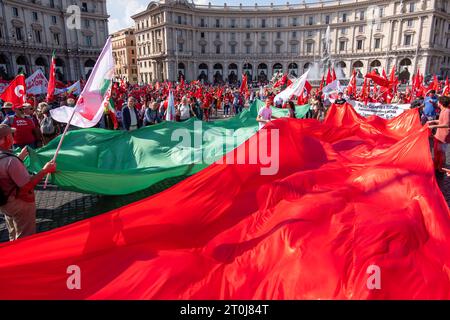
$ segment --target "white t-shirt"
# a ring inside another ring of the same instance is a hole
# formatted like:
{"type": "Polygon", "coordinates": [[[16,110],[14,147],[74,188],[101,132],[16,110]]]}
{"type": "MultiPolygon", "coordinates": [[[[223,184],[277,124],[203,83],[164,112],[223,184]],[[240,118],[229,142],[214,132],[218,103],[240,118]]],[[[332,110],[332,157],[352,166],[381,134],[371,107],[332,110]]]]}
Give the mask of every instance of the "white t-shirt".
{"type": "MultiPolygon", "coordinates": [[[[262,107],[264,108],[261,108],[258,114],[258,116],[262,118],[264,120],[268,120],[269,122],[272,118],[272,108],[262,107]]],[[[259,122],[259,129],[262,129],[265,125],[265,123],[259,122]]]]}
{"type": "Polygon", "coordinates": [[[190,106],[188,105],[180,105],[179,109],[180,113],[180,120],[186,120],[190,118],[190,106]]]}

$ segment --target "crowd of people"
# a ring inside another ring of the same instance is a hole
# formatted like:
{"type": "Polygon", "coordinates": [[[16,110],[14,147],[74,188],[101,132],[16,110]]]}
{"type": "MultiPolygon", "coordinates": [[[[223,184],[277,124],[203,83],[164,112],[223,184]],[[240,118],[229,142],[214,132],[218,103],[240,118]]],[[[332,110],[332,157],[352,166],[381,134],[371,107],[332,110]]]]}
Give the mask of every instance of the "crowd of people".
{"type": "MultiPolygon", "coordinates": [[[[174,118],[169,120],[182,122],[194,118],[203,121],[210,121],[221,113],[225,118],[238,115],[256,99],[266,101],[266,107],[260,109],[256,120],[261,127],[274,119],[272,107],[287,108],[289,117],[296,118],[296,105],[310,104],[310,109],[306,116],[307,118],[323,120],[331,104],[343,105],[350,100],[385,103],[385,99],[374,91],[364,97],[348,90],[336,92],[334,96],[324,96],[321,89],[312,89],[294,100],[284,101],[275,101],[276,94],[285,88],[259,88],[255,90],[249,90],[226,85],[218,86],[206,85],[197,81],[190,83],[179,83],[160,83],[142,86],[119,83],[113,85],[110,103],[111,107],[105,108],[103,118],[97,126],[104,129],[133,131],[145,126],[158,124],[168,119],[173,96],[174,118]]],[[[56,171],[56,164],[52,161],[46,164],[38,174],[31,176],[22,162],[28,154],[28,148],[39,148],[49,143],[64,130],[65,125],[53,120],[50,113],[51,109],[63,106],[75,107],[78,98],[72,95],[57,97],[56,101],[46,102],[44,97],[33,97],[23,104],[15,105],[7,101],[0,103],[0,210],[5,216],[11,241],[36,233],[35,218],[36,207],[33,189],[45,175],[56,171]]],[[[446,164],[446,149],[450,139],[450,98],[441,92],[429,90],[424,97],[417,95],[412,95],[411,91],[397,92],[390,99],[390,103],[411,104],[411,108],[417,108],[420,113],[423,125],[428,125],[434,134],[434,160],[438,175],[448,171],[444,168],[446,164]]]]}

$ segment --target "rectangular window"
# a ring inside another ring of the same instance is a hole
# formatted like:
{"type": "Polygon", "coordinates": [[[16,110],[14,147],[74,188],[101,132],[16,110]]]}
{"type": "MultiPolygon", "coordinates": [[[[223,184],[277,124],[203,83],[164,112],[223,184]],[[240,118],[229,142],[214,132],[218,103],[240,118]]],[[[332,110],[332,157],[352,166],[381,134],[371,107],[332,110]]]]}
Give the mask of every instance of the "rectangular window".
{"type": "Polygon", "coordinates": [[[18,41],[22,41],[23,40],[22,29],[23,28],[17,27],[15,28],[16,32],[16,38],[18,41]]]}
{"type": "Polygon", "coordinates": [[[373,45],[375,45],[375,49],[380,49],[381,45],[381,40],[380,38],[376,38],[375,40],[375,44],[373,45]]]}
{"type": "Polygon", "coordinates": [[[359,27],[359,33],[364,33],[364,26],[362,25],[360,26],[359,27]]]}
{"type": "Polygon", "coordinates": [[[38,20],[38,13],[36,12],[31,13],[33,14],[33,20],[36,21],[38,20]]]}
{"type": "Polygon", "coordinates": [[[201,53],[204,54],[205,54],[206,50],[206,46],[201,46],[201,53]]]}
{"type": "Polygon", "coordinates": [[[314,17],[312,16],[310,16],[308,20],[308,24],[311,25],[313,25],[314,21],[314,17]]]}
{"type": "Polygon", "coordinates": [[[312,53],[312,43],[307,43],[306,49],[308,50],[306,50],[308,54],[312,53]]]}
{"type": "Polygon", "coordinates": [[[344,23],[347,22],[347,13],[343,13],[342,20],[344,23]]]}
{"type": "Polygon", "coordinates": [[[347,34],[347,28],[343,28],[342,27],[341,32],[343,35],[347,34]]]}
{"type": "Polygon", "coordinates": [[[281,46],[280,45],[276,45],[276,54],[280,54],[281,52],[281,46]]]}
{"type": "Polygon", "coordinates": [[[266,47],[265,46],[261,46],[261,53],[264,54],[265,54],[266,50],[266,47]]]}
{"type": "Polygon", "coordinates": [[[203,32],[201,32],[201,37],[202,39],[205,38],[205,33],[203,32]]]}
{"type": "Polygon", "coordinates": [[[251,20],[250,19],[246,19],[246,28],[251,28],[251,20]]]}
{"type": "Polygon", "coordinates": [[[177,16],[177,22],[178,24],[182,24],[182,17],[181,16],[177,16]]]}
{"type": "Polygon", "coordinates": [[[216,39],[220,39],[220,33],[216,32],[216,39]]]}
{"type": "Polygon", "coordinates": [[[205,27],[205,19],[203,18],[201,18],[201,22],[200,25],[201,27],[205,27]]]}
{"type": "Polygon", "coordinates": [[[415,3],[413,2],[411,2],[409,6],[409,12],[412,13],[415,11],[415,3]]]}
{"type": "Polygon", "coordinates": [[[277,18],[277,26],[278,28],[282,27],[282,25],[281,18],[277,18]]]}
{"type": "Polygon", "coordinates": [[[249,34],[251,33],[246,33],[246,39],[249,40],[251,35],[249,34]]]}
{"type": "Polygon", "coordinates": [[[313,31],[308,31],[307,34],[308,37],[312,37],[313,35],[313,31]]]}
{"type": "MultiPolygon", "coordinates": [[[[58,33],[54,33],[53,36],[54,42],[56,45],[60,45],[60,34],[58,33]]],[[[92,41],[91,41],[87,43],[87,46],[92,46],[92,41]]],[[[90,37],[86,37],[89,38],[92,40],[92,38],[90,37]]]]}
{"type": "Polygon", "coordinates": [[[251,47],[250,46],[246,46],[246,54],[250,54],[251,52],[251,47]]]}
{"type": "Polygon", "coordinates": [[[414,23],[414,20],[413,19],[409,19],[407,22],[407,26],[409,27],[413,27],[414,23]]]}
{"type": "Polygon", "coordinates": [[[297,26],[297,19],[295,16],[293,19],[293,23],[292,24],[294,27],[297,26]]]}
{"type": "Polygon", "coordinates": [[[218,19],[216,19],[216,28],[220,28],[220,20],[218,19]]]}
{"type": "Polygon", "coordinates": [[[330,24],[330,17],[328,14],[325,18],[325,24],[328,24],[326,25],[330,24]]]}
{"type": "Polygon", "coordinates": [[[297,37],[297,33],[298,32],[294,31],[292,33],[292,38],[296,38],[297,37]]]}
{"type": "Polygon", "coordinates": [[[13,14],[13,16],[18,17],[19,16],[18,9],[19,8],[14,7],[12,8],[13,14]]]}
{"type": "Polygon", "coordinates": [[[236,47],[237,46],[233,45],[230,47],[231,51],[230,49],[231,53],[231,54],[235,54],[236,52],[236,47]]]}
{"type": "Polygon", "coordinates": [[[365,11],[360,11],[360,19],[361,21],[365,19],[365,11]]]}
{"type": "Polygon", "coordinates": [[[281,32],[277,32],[276,37],[278,38],[276,39],[281,39],[281,32]]]}
{"type": "Polygon", "coordinates": [[[183,43],[178,43],[178,52],[183,52],[183,43]]]}
{"type": "Polygon", "coordinates": [[[233,41],[235,41],[236,37],[234,32],[233,31],[230,35],[230,39],[233,41]]]}
{"type": "Polygon", "coordinates": [[[52,21],[53,25],[56,25],[57,23],[57,17],[56,16],[52,16],[52,21]]]}
{"type": "Polygon", "coordinates": [[[221,52],[221,46],[219,45],[217,46],[216,47],[216,54],[220,54],[221,52]]]}
{"type": "Polygon", "coordinates": [[[236,27],[236,23],[235,19],[231,19],[231,28],[235,28],[236,27]]]}
{"type": "Polygon", "coordinates": [[[90,20],[86,19],[85,22],[85,28],[89,28],[90,26],[90,20]]]}
{"type": "Polygon", "coordinates": [[[345,51],[345,43],[347,42],[343,41],[340,41],[339,44],[339,50],[341,51],[345,51]]]}
{"type": "Polygon", "coordinates": [[[261,37],[264,41],[266,38],[266,33],[264,32],[261,33],[261,37]]]}
{"type": "Polygon", "coordinates": [[[357,50],[362,50],[363,48],[363,40],[357,40],[357,50]]]}
{"type": "Polygon", "coordinates": [[[266,19],[262,19],[261,23],[261,27],[264,28],[266,28],[266,19]]]}
{"type": "Polygon", "coordinates": [[[292,45],[291,48],[291,53],[294,54],[298,53],[298,45],[292,45]]]}

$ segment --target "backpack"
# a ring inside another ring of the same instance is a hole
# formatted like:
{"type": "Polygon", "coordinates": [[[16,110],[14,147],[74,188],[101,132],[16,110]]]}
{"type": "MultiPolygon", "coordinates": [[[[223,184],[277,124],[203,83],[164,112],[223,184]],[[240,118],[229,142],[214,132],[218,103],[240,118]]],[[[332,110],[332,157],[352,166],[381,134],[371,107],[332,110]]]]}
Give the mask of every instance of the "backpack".
{"type": "Polygon", "coordinates": [[[50,135],[54,134],[56,130],[54,125],[53,120],[51,117],[45,117],[42,121],[40,126],[42,134],[46,135],[50,135]]]}
{"type": "MultiPolygon", "coordinates": [[[[0,206],[2,206],[6,205],[11,194],[6,194],[0,187],[0,206]]],[[[4,152],[0,151],[0,160],[10,157],[14,157],[20,160],[20,159],[13,154],[6,152],[4,152]]]]}

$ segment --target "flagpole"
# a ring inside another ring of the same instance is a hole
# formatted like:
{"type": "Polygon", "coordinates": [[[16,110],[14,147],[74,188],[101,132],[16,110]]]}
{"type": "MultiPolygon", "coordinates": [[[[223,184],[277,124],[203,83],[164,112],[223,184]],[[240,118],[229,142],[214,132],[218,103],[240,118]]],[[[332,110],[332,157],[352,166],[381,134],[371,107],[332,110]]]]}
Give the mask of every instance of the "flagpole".
{"type": "MultiPolygon", "coordinates": [[[[57,160],[56,159],[62,146],[65,136],[67,133],[74,116],[76,112],[76,107],[74,107],[73,110],[72,114],[69,120],[61,137],[58,145],[53,158],[52,160],[53,162],[57,160]]],[[[48,182],[50,175],[51,174],[47,174],[46,179],[44,185],[44,190],[47,188],[48,182]]]]}
{"type": "MultiPolygon", "coordinates": [[[[57,148],[55,152],[55,154],[52,160],[52,161],[56,161],[56,159],[62,146],[62,144],[67,133],[71,123],[78,108],[77,109],[77,104],[73,107],[73,111],[71,116],[68,122],[62,135],[57,148]]],[[[107,46],[106,45],[111,39],[112,38],[108,37],[105,46],[100,54],[100,55],[94,67],[93,71],[97,70],[97,66],[99,62],[103,57],[107,46]]],[[[88,78],[86,86],[83,89],[80,95],[80,97],[82,97],[84,93],[85,90],[87,90],[90,78],[89,80],[88,78]]],[[[46,179],[44,185],[44,189],[46,189],[50,175],[51,174],[47,174],[46,179]]]]}

